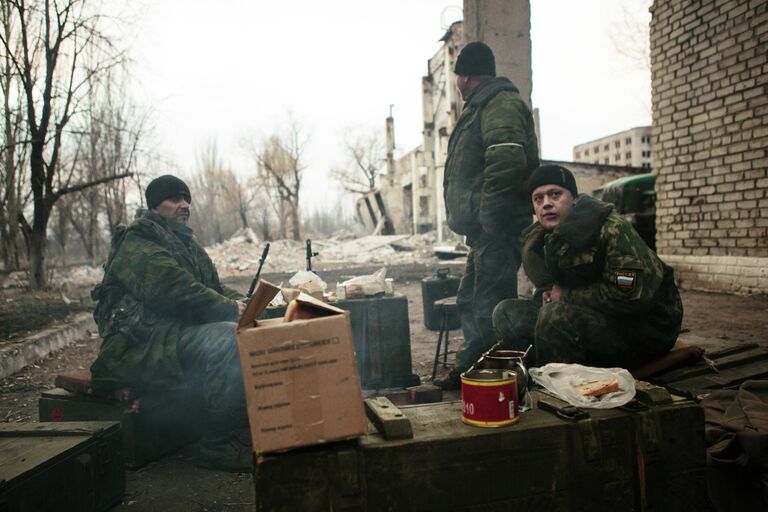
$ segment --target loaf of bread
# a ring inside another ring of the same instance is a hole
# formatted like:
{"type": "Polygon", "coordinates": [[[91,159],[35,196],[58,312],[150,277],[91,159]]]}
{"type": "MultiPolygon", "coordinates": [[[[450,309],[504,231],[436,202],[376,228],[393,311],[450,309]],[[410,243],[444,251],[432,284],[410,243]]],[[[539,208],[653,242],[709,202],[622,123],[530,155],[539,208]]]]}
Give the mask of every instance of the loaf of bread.
{"type": "Polygon", "coordinates": [[[612,378],[586,382],[576,387],[577,392],[586,397],[596,397],[619,390],[618,378],[612,378]]]}
{"type": "Polygon", "coordinates": [[[289,302],[284,315],[284,322],[290,322],[295,320],[310,319],[329,315],[334,313],[319,308],[305,301],[301,301],[294,299],[289,302]]]}

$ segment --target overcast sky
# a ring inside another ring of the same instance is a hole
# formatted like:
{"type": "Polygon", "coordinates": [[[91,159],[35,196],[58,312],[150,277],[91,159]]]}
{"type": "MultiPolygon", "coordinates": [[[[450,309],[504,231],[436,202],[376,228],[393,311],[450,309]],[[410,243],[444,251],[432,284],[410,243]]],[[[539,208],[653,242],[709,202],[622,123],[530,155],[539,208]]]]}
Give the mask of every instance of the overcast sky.
{"type": "MultiPolygon", "coordinates": [[[[158,166],[153,172],[194,172],[198,152],[210,141],[215,141],[224,160],[241,172],[248,172],[248,161],[240,154],[239,141],[243,136],[264,136],[284,124],[289,110],[301,120],[311,138],[306,155],[306,199],[314,205],[329,199],[337,188],[328,180],[328,169],[345,161],[342,142],[345,129],[381,128],[393,103],[397,149],[402,154],[421,143],[421,77],[426,74],[427,60],[440,48],[439,40],[449,23],[461,18],[460,1],[426,0],[280,0],[276,1],[250,0],[146,0],[131,50],[140,102],[153,105],[156,144],[167,162],[175,162],[177,169],[158,166]]],[[[636,126],[650,124],[650,71],[617,51],[615,39],[626,39],[625,17],[648,22],[647,0],[532,0],[533,103],[540,111],[543,157],[570,161],[573,145],[636,126]]]]}

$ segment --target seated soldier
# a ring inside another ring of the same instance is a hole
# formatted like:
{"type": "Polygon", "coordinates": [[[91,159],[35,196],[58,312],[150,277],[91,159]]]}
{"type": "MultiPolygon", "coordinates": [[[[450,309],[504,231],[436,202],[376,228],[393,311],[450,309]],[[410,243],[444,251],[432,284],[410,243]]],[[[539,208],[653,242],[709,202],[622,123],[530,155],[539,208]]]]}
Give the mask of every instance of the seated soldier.
{"type": "Polygon", "coordinates": [[[186,184],[176,176],[164,175],[149,182],[145,194],[149,210],[127,227],[120,228],[114,235],[102,282],[91,294],[97,303],[94,314],[103,342],[98,357],[91,367],[94,388],[104,390],[129,387],[145,392],[188,386],[201,389],[204,409],[203,437],[200,443],[201,462],[208,466],[238,471],[249,469],[252,459],[242,377],[236,338],[236,321],[245,308],[242,294],[222,286],[212,261],[193,237],[193,231],[186,226],[190,213],[191,194],[186,184]]]}
{"type": "Polygon", "coordinates": [[[670,268],[647,246],[632,226],[613,210],[613,206],[586,195],[578,195],[574,177],[568,169],[555,165],[544,165],[535,170],[528,182],[537,221],[523,233],[523,264],[526,273],[536,287],[533,300],[511,299],[500,302],[493,312],[494,329],[505,347],[524,350],[533,342],[535,359],[528,364],[540,366],[551,362],[578,363],[591,366],[632,368],[664,355],[673,347],[680,330],[684,309],[670,268]]]}

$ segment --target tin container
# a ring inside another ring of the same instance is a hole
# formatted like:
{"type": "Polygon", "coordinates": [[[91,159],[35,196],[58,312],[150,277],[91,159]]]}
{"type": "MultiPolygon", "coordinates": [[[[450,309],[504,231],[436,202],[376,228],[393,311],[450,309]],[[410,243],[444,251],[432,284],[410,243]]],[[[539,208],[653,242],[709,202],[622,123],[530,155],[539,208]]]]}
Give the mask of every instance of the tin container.
{"type": "Polygon", "coordinates": [[[462,421],[467,424],[482,427],[498,427],[512,424],[517,422],[519,418],[519,408],[517,388],[517,377],[514,371],[502,369],[471,369],[461,375],[462,421]]]}
{"type": "Polygon", "coordinates": [[[526,393],[528,381],[528,374],[525,362],[525,352],[521,351],[502,349],[493,349],[484,354],[480,361],[479,367],[485,369],[502,369],[514,371],[517,377],[518,396],[521,400],[526,393]]]}

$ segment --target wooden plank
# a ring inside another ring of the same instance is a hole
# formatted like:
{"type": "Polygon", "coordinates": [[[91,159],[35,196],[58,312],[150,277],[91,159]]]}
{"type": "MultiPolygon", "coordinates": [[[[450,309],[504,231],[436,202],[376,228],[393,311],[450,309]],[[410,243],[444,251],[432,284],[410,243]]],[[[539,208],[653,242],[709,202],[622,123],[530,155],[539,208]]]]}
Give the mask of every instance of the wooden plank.
{"type": "Polygon", "coordinates": [[[712,359],[723,357],[733,354],[750,350],[755,348],[759,348],[759,345],[755,343],[750,343],[748,344],[741,344],[715,351],[710,352],[706,355],[712,359]]]}
{"type": "MultiPolygon", "coordinates": [[[[713,361],[718,370],[722,371],[741,366],[756,361],[768,361],[768,351],[757,346],[750,348],[725,351],[719,356],[710,353],[708,357],[713,361]]],[[[651,379],[657,382],[666,383],[671,383],[717,372],[711,368],[702,361],[697,361],[688,364],[683,367],[675,369],[651,379]]]]}
{"type": "Polygon", "coordinates": [[[763,361],[768,360],[768,351],[758,347],[757,348],[744,352],[728,354],[728,355],[712,358],[717,368],[722,371],[723,370],[743,365],[757,361],[763,361]]]}
{"type": "Polygon", "coordinates": [[[384,397],[379,397],[365,400],[365,407],[368,418],[374,425],[385,440],[412,439],[413,435],[412,429],[410,421],[398,408],[394,406],[390,400],[384,397]]]}
{"type": "Polygon", "coordinates": [[[686,379],[666,384],[669,389],[674,392],[682,393],[686,396],[691,396],[690,393],[694,391],[721,389],[730,389],[738,387],[742,382],[752,379],[760,379],[768,377],[768,363],[765,361],[758,361],[739,367],[731,368],[726,371],[686,379]]]}

